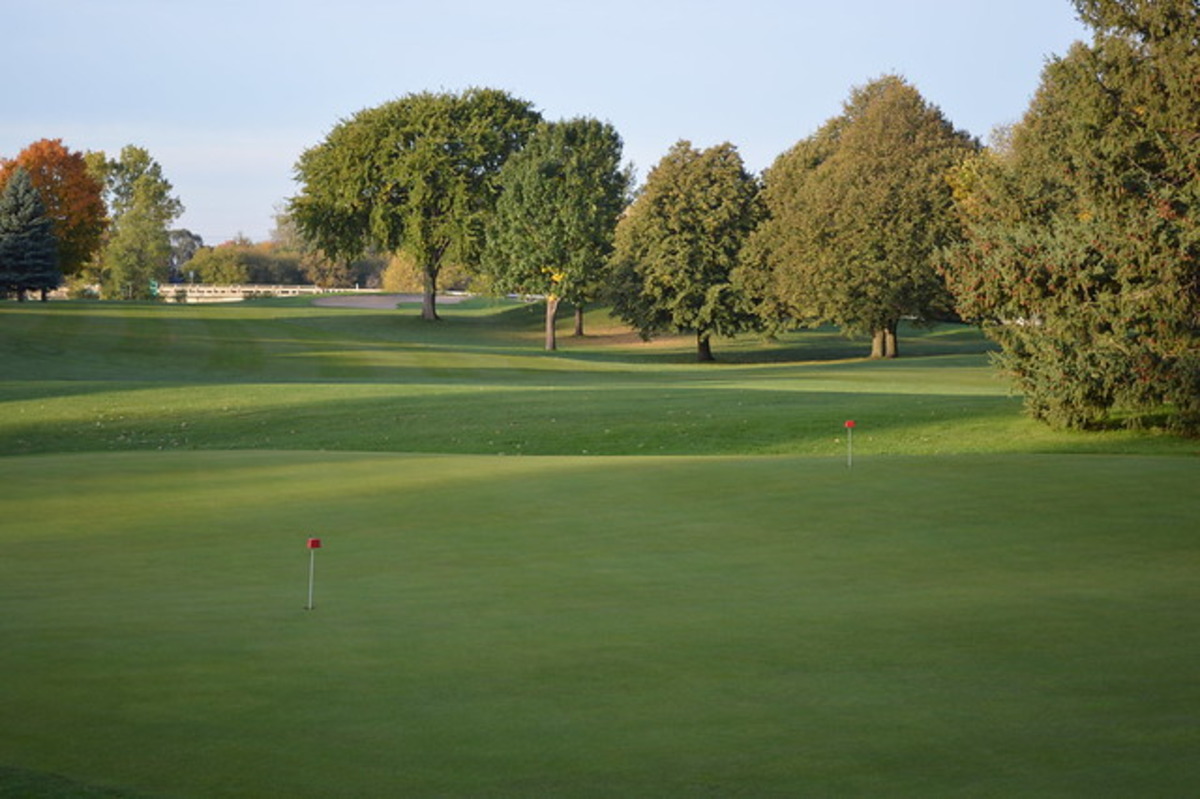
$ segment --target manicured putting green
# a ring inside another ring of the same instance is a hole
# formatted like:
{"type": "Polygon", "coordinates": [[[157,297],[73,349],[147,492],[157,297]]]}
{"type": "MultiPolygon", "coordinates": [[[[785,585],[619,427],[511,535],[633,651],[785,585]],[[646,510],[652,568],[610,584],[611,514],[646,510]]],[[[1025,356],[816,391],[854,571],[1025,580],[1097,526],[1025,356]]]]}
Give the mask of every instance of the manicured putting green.
{"type": "Polygon", "coordinates": [[[1200,650],[1197,461],[1178,457],[999,455],[857,458],[851,471],[841,457],[513,457],[260,451],[38,455],[0,459],[0,545],[5,573],[0,581],[0,780],[65,796],[72,784],[143,796],[1184,796],[1199,783],[1200,650]],[[306,611],[307,538],[318,535],[315,610],[306,611]]]}

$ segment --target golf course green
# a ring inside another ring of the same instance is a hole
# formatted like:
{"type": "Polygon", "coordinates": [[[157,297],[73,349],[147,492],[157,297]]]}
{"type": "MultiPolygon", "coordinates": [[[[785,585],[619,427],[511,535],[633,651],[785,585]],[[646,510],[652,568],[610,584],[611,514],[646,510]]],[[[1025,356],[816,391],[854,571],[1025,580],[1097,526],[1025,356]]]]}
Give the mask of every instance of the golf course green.
{"type": "Polygon", "coordinates": [[[280,300],[204,306],[81,302],[0,304],[0,797],[476,797],[1189,796],[1200,782],[1200,457],[1200,442],[1151,431],[1058,432],[1029,420],[988,363],[988,342],[965,325],[901,330],[902,359],[872,363],[863,344],[826,329],[713,342],[717,364],[696,364],[690,338],[642,343],[598,309],[588,312],[586,338],[560,337],[560,351],[541,351],[541,307],[479,298],[442,307],[443,322],[421,323],[413,308],[370,310],[280,300]]]}

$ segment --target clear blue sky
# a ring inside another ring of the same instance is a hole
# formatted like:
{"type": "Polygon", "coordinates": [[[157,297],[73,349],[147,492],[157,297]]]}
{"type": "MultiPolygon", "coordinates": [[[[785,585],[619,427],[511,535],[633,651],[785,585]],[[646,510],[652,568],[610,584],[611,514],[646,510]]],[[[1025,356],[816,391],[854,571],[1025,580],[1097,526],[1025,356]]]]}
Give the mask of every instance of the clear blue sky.
{"type": "Polygon", "coordinates": [[[0,53],[0,156],[12,157],[34,140],[60,137],[70,149],[117,151],[127,143],[144,147],[160,162],[188,211],[178,222],[214,245],[242,233],[258,241],[269,236],[276,207],[296,192],[291,170],[300,152],[319,142],[340,119],[413,91],[498,87],[530,101],[549,119],[589,115],[614,124],[640,177],[681,137],[701,146],[732,141],[753,172],[769,166],[776,156],[839,111],[851,88],[886,73],[902,74],[957,125],[984,139],[995,125],[1018,121],[1036,88],[1045,59],[1088,37],[1068,0],[689,0],[423,0],[6,0],[0,53]]]}

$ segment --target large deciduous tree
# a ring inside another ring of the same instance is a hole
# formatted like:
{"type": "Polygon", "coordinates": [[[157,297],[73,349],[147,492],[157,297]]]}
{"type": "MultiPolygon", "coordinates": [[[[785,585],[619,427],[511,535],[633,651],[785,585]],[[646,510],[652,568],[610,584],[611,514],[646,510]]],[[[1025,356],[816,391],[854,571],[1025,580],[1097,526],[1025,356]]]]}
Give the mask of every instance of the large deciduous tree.
{"type": "Polygon", "coordinates": [[[55,288],[61,280],[58,255],[58,244],[53,232],[53,221],[48,214],[28,172],[21,166],[12,171],[0,192],[0,293],[15,292],[22,301],[27,290],[40,290],[44,300],[46,291],[55,288]]]}
{"type": "Polygon", "coordinates": [[[68,277],[80,271],[98,249],[107,223],[102,183],[89,171],[84,153],[70,151],[59,139],[43,139],[31,144],[13,159],[0,161],[0,188],[4,185],[15,169],[24,167],[40,196],[52,224],[54,236],[58,243],[59,267],[68,277]]]}
{"type": "Polygon", "coordinates": [[[1200,73],[1200,9],[1193,0],[1079,0],[1078,11],[1095,30],[1091,45],[1080,43],[1045,67],[1040,88],[1024,118],[1004,140],[956,172],[955,183],[968,239],[950,251],[945,271],[962,315],[982,322],[985,331],[1002,346],[998,363],[1013,378],[1033,416],[1061,426],[1086,428],[1115,422],[1137,424],[1164,414],[1170,425],[1194,431],[1200,424],[1200,73]]]}
{"type": "Polygon", "coordinates": [[[333,259],[351,259],[372,248],[392,253],[404,249],[420,262],[424,276],[423,319],[437,320],[436,294],[439,271],[445,263],[476,264],[482,247],[485,228],[499,192],[498,175],[506,159],[523,145],[541,118],[529,103],[495,89],[471,89],[459,94],[416,93],[359,113],[336,126],[322,143],[303,153],[295,169],[302,191],[291,201],[289,213],[303,235],[333,259]]]}
{"type": "Polygon", "coordinates": [[[574,304],[577,314],[576,334],[582,334],[580,315],[584,304],[593,299],[601,283],[603,270],[611,253],[615,228],[629,189],[630,176],[621,166],[622,141],[612,125],[584,118],[540,125],[524,149],[510,157],[500,173],[501,191],[484,255],[484,265],[499,290],[546,296],[545,350],[556,350],[556,314],[561,299],[574,304]]]}
{"type": "Polygon", "coordinates": [[[164,176],[161,165],[142,148],[128,144],[114,161],[99,153],[92,156],[92,169],[103,176],[113,219],[109,236],[101,254],[102,296],[121,299],[150,298],[153,294],[151,287],[154,282],[168,279],[172,254],[170,225],[184,211],[181,201],[171,193],[174,188],[164,176]]]}
{"type": "Polygon", "coordinates": [[[946,172],[977,147],[973,139],[957,129],[909,83],[896,76],[885,76],[851,92],[843,113],[778,158],[764,176],[763,197],[769,216],[754,234],[739,280],[757,301],[760,315],[777,326],[815,322],[836,324],[847,332],[872,335],[872,357],[898,356],[896,329],[901,318],[927,319],[946,313],[953,302],[936,268],[936,257],[959,233],[946,172]]]}
{"type": "Polygon", "coordinates": [[[680,140],[649,174],[646,184],[619,223],[612,267],[613,311],[646,338],[665,332],[695,332],[698,361],[712,361],[711,336],[731,335],[751,328],[757,323],[731,279],[745,241],[761,218],[758,180],[747,172],[735,147],[726,143],[701,151],[680,140]]]}

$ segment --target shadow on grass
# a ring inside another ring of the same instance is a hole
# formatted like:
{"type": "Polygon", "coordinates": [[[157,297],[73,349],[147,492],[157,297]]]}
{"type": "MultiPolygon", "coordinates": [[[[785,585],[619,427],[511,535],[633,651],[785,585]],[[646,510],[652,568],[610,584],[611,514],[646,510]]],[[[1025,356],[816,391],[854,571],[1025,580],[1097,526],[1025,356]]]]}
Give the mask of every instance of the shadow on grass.
{"type": "Polygon", "coordinates": [[[5,766],[0,766],[0,799],[138,799],[146,795],[115,789],[81,783],[56,775],[5,766]]]}
{"type": "MultiPolygon", "coordinates": [[[[848,337],[835,328],[823,327],[791,332],[772,339],[765,339],[748,334],[736,338],[715,340],[713,344],[714,366],[725,364],[771,364],[869,360],[870,341],[848,337]]],[[[560,357],[599,362],[628,362],[674,364],[696,364],[695,339],[687,336],[671,336],[643,343],[632,341],[630,334],[588,336],[583,339],[566,338],[558,353],[560,357]]],[[[914,359],[950,355],[982,354],[997,349],[977,329],[969,326],[944,324],[931,328],[910,328],[902,331],[900,362],[910,362],[914,359]]]]}
{"type": "Polygon", "coordinates": [[[336,386],[296,394],[282,387],[237,405],[235,391],[214,395],[184,411],[162,406],[162,398],[115,407],[78,403],[52,421],[11,419],[0,428],[0,452],[15,454],[64,452],[193,449],[263,449],[530,455],[842,455],[845,419],[858,420],[854,443],[862,453],[909,454],[1027,451],[1053,452],[1132,451],[1163,452],[1169,442],[1140,438],[1057,434],[1022,418],[1018,399],[994,395],[912,394],[846,391],[745,389],[733,386],[695,384],[685,388],[627,385],[610,387],[595,385],[527,388],[499,387],[350,397],[336,386]]]}
{"type": "MultiPolygon", "coordinates": [[[[622,365],[638,368],[672,365],[696,367],[694,339],[684,336],[664,338],[647,344],[608,317],[603,309],[589,312],[591,328],[602,333],[578,338],[562,334],[558,351],[547,353],[541,348],[544,305],[485,299],[449,306],[440,322],[428,323],[411,313],[248,303],[233,307],[61,303],[0,314],[0,356],[21,380],[104,380],[170,382],[186,380],[204,383],[236,381],[297,382],[332,380],[402,382],[415,361],[421,373],[445,376],[457,369],[489,368],[488,358],[504,357],[506,369],[567,372],[564,363],[622,365]],[[470,364],[470,356],[485,356],[478,364],[470,364]]],[[[831,328],[793,332],[770,342],[749,336],[716,342],[717,363],[710,366],[775,364],[864,360],[866,343],[847,339],[831,328]]],[[[992,347],[973,327],[944,325],[931,330],[903,331],[904,363],[916,358],[983,353],[992,347]]]]}

